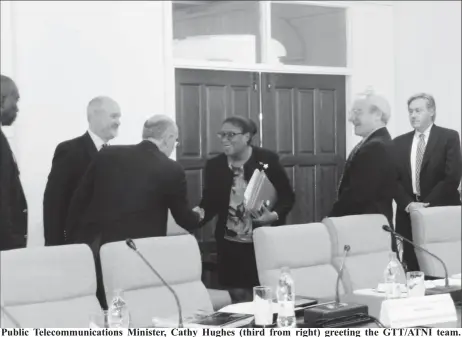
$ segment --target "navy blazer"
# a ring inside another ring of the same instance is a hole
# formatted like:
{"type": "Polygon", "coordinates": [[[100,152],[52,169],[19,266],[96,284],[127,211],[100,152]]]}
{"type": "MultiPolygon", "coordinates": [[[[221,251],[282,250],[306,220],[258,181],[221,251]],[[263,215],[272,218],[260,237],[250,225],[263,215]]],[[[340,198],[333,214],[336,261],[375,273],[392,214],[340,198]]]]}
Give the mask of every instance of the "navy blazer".
{"type": "Polygon", "coordinates": [[[130,238],[142,238],[160,236],[165,236],[167,232],[167,218],[169,209],[178,225],[190,231],[199,227],[199,215],[191,209],[187,196],[187,188],[185,172],[179,163],[170,159],[152,142],[145,140],[138,144],[132,145],[109,146],[99,151],[90,165],[71,201],[66,223],[66,228],[70,243],[87,243],[97,251],[99,246],[109,242],[120,241],[130,238]]]}
{"type": "Polygon", "coordinates": [[[61,143],[57,146],[53,158],[51,172],[50,172],[44,194],[43,207],[43,216],[45,245],[49,246],[65,244],[65,224],[71,199],[81,180],[92,160],[98,152],[95,145],[87,131],[84,135],[61,143]]]}
{"type": "MultiPolygon", "coordinates": [[[[436,206],[461,205],[458,188],[461,179],[462,165],[460,142],[459,135],[457,131],[433,125],[431,129],[428,141],[421,166],[420,178],[421,198],[422,202],[429,203],[429,207],[436,206]]],[[[394,139],[397,157],[398,177],[398,189],[396,197],[397,207],[397,211],[403,211],[414,200],[413,195],[412,178],[410,158],[412,145],[415,131],[411,131],[394,139]]]]}
{"type": "Polygon", "coordinates": [[[339,187],[338,198],[334,204],[329,217],[339,217],[349,215],[372,214],[382,214],[387,217],[389,224],[393,224],[393,212],[392,203],[396,188],[396,172],[394,164],[393,143],[390,135],[386,127],[377,130],[367,138],[353,157],[345,164],[342,181],[339,187]]]}
{"type": "MultiPolygon", "coordinates": [[[[213,158],[208,160],[205,167],[204,185],[200,207],[204,209],[205,215],[203,223],[208,222],[217,215],[218,217],[215,231],[215,235],[217,243],[223,240],[227,219],[230,200],[230,194],[233,182],[233,174],[229,167],[226,155],[223,153],[213,158]]],[[[278,155],[270,150],[258,147],[253,147],[252,155],[244,165],[244,179],[248,182],[256,168],[261,169],[263,164],[269,164],[265,171],[269,179],[275,187],[278,197],[278,199],[273,210],[278,214],[279,220],[273,224],[275,226],[285,224],[286,217],[291,210],[295,202],[295,196],[287,175],[284,169],[280,163],[278,155]]]]}

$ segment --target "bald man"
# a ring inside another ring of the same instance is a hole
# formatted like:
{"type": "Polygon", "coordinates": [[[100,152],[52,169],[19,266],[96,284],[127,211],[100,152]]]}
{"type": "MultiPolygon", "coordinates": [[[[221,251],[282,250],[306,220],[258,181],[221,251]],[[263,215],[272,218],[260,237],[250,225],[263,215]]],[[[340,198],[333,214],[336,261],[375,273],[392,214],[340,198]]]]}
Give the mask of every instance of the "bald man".
{"type": "Polygon", "coordinates": [[[169,158],[177,144],[178,128],[172,120],[165,116],[157,115],[146,121],[143,130],[143,141],[137,145],[117,146],[107,147],[95,157],[76,192],[71,202],[67,222],[67,230],[71,242],[86,243],[94,247],[97,252],[100,246],[108,242],[119,241],[129,238],[139,238],[165,236],[167,232],[167,218],[169,209],[178,225],[189,231],[197,228],[201,217],[199,213],[191,210],[187,197],[187,189],[185,173],[180,164],[169,158]],[[99,243],[95,245],[95,240],[100,237],[99,243]]]}
{"type": "Polygon", "coordinates": [[[390,107],[386,99],[373,93],[367,93],[358,98],[353,105],[349,120],[354,126],[355,134],[363,138],[351,152],[345,164],[338,190],[338,197],[329,216],[334,217],[361,214],[384,214],[391,225],[393,221],[393,213],[392,202],[396,187],[396,176],[393,158],[393,145],[391,137],[386,127],[391,115],[390,107]]]}
{"type": "Polygon", "coordinates": [[[43,208],[45,246],[61,245],[66,243],[65,225],[70,201],[81,179],[97,152],[107,145],[109,141],[117,136],[120,123],[121,111],[119,106],[112,98],[101,96],[91,100],[87,107],[88,131],[82,136],[60,143],[57,147],[54,154],[51,171],[49,175],[44,195],[43,208]]]}
{"type": "MultiPolygon", "coordinates": [[[[20,179],[18,167],[8,141],[0,126],[0,250],[5,250],[26,247],[27,239],[27,204],[20,179]]],[[[12,125],[17,116],[18,110],[17,103],[19,99],[19,93],[14,81],[4,75],[0,75],[0,115],[1,125],[6,126],[12,125]]]]}

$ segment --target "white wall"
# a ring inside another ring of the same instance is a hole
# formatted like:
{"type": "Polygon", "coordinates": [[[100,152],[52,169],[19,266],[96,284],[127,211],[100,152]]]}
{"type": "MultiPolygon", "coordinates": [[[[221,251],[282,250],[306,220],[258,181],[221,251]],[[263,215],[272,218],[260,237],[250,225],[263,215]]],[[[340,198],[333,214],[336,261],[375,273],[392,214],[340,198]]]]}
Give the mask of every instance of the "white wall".
{"type": "Polygon", "coordinates": [[[43,194],[55,147],[60,142],[83,134],[87,128],[86,115],[86,103],[96,95],[109,95],[120,103],[122,111],[120,134],[113,144],[140,142],[143,122],[149,116],[155,113],[164,113],[174,116],[174,111],[167,110],[164,80],[168,75],[164,68],[163,2],[140,1],[100,2],[96,1],[86,2],[8,2],[2,1],[2,73],[12,76],[19,88],[21,97],[19,117],[15,124],[11,143],[15,149],[29,206],[29,245],[43,244],[42,211],[43,194]],[[4,33],[4,6],[11,6],[12,29],[4,33]]]}
{"type": "Polygon", "coordinates": [[[404,1],[397,1],[394,5],[394,22],[395,58],[395,94],[395,112],[398,135],[411,130],[408,119],[407,110],[407,99],[412,95],[419,92],[427,92],[435,96],[437,108],[437,115],[436,124],[454,129],[460,133],[461,129],[461,1],[420,1],[416,2],[404,1]]]}

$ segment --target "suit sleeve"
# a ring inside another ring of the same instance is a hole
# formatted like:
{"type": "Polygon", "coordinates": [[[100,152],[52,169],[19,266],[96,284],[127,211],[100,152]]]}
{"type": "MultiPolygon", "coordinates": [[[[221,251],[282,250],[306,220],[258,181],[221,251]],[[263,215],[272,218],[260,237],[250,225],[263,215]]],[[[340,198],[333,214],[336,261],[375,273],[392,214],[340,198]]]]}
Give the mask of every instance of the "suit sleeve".
{"type": "Polygon", "coordinates": [[[213,185],[213,169],[210,163],[211,162],[207,162],[205,168],[204,177],[204,184],[202,192],[202,198],[200,203],[200,207],[204,210],[205,214],[204,218],[202,222],[204,224],[211,220],[217,214],[216,199],[214,195],[212,187],[213,185]]]}
{"type": "Polygon", "coordinates": [[[352,164],[351,171],[350,182],[349,187],[343,190],[339,198],[334,204],[330,215],[331,217],[342,216],[346,213],[346,209],[350,213],[356,212],[360,213],[364,206],[369,200],[374,198],[378,190],[383,183],[383,179],[391,174],[395,174],[395,168],[391,157],[385,146],[379,143],[374,143],[364,148],[357,153],[355,160],[352,164]]]}
{"type": "Polygon", "coordinates": [[[279,156],[277,154],[273,154],[268,172],[269,178],[272,182],[276,190],[278,198],[273,211],[277,213],[280,219],[285,218],[292,209],[295,202],[295,194],[291,185],[289,179],[285,170],[281,164],[279,160],[279,156]]]}
{"type": "Polygon", "coordinates": [[[199,215],[192,210],[188,201],[186,176],[182,167],[177,164],[172,170],[172,175],[165,189],[167,203],[173,217],[178,225],[186,230],[191,231],[199,227],[199,215]]]}
{"type": "Polygon", "coordinates": [[[69,182],[72,178],[73,166],[72,159],[69,153],[71,151],[62,145],[58,145],[53,158],[51,171],[49,175],[47,184],[45,189],[43,205],[43,215],[44,229],[45,245],[47,246],[64,244],[64,232],[67,213],[70,199],[72,196],[72,191],[69,191],[69,182]]]}
{"type": "Polygon", "coordinates": [[[407,193],[403,185],[403,165],[399,162],[400,158],[398,155],[402,150],[395,140],[393,143],[393,161],[395,164],[395,169],[397,181],[396,186],[394,199],[395,199],[398,209],[403,210],[412,202],[414,201],[413,197],[407,193]]]}
{"type": "Polygon", "coordinates": [[[93,241],[100,229],[94,224],[88,225],[82,221],[91,200],[94,188],[95,175],[96,169],[96,161],[93,161],[89,166],[80,183],[73,195],[71,199],[66,222],[66,229],[68,241],[71,243],[86,243],[91,245],[93,241]]]}
{"type": "Polygon", "coordinates": [[[430,203],[430,207],[435,200],[444,199],[444,195],[449,191],[452,191],[457,189],[460,183],[461,177],[462,161],[461,157],[460,140],[459,136],[457,132],[453,132],[451,136],[448,140],[446,148],[445,167],[445,178],[438,183],[433,189],[424,201],[430,203]]]}
{"type": "Polygon", "coordinates": [[[1,133],[0,136],[0,250],[6,249],[7,245],[8,230],[7,229],[10,221],[9,216],[9,211],[7,207],[7,195],[6,186],[7,182],[6,175],[6,167],[3,166],[7,164],[4,158],[6,151],[6,144],[3,143],[3,138],[1,133]]]}

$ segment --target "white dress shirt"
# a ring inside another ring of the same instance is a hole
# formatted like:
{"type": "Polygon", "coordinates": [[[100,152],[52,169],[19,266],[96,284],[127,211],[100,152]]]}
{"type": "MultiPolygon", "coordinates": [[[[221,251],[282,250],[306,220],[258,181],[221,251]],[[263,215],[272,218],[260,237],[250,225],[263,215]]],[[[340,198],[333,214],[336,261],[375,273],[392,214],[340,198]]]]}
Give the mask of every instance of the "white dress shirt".
{"type": "Polygon", "coordinates": [[[422,133],[416,130],[414,136],[411,151],[410,164],[411,162],[412,183],[413,193],[417,195],[416,182],[416,163],[417,151],[418,145],[420,138],[419,138],[421,134],[424,134],[425,148],[424,146],[424,151],[427,145],[431,129],[433,125],[432,123],[426,130],[422,133]]]}
{"type": "Polygon", "coordinates": [[[107,144],[103,140],[89,129],[88,132],[90,136],[94,143],[97,150],[98,151],[100,151],[104,144],[107,144]]]}

